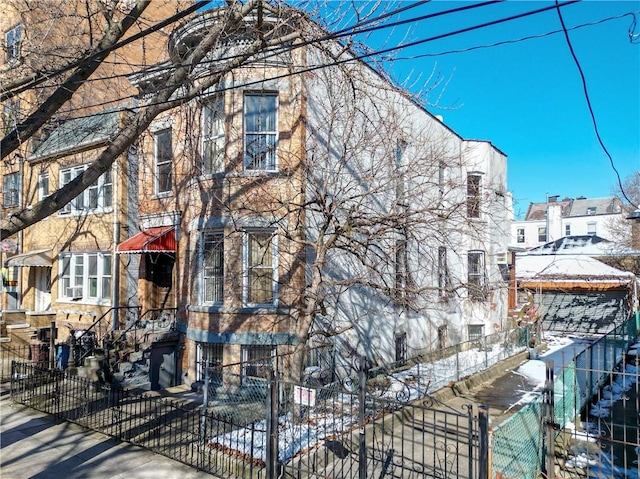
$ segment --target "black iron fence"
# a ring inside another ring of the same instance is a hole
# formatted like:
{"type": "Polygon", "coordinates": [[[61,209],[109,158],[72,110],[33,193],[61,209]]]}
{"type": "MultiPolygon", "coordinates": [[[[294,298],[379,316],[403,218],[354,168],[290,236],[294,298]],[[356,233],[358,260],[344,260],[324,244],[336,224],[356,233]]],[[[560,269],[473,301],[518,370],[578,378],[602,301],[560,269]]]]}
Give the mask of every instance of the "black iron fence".
{"type": "Polygon", "coordinates": [[[5,382],[11,380],[11,369],[13,361],[23,362],[23,363],[31,361],[32,355],[31,347],[29,345],[15,346],[4,344],[0,344],[0,382],[5,382]]]}

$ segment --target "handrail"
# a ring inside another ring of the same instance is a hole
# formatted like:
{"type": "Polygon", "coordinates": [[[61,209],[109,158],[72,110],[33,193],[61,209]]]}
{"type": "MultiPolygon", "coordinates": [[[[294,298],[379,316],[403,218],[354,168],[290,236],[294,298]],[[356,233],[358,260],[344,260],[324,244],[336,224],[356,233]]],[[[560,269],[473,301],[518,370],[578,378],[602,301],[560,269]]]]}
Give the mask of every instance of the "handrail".
{"type": "Polygon", "coordinates": [[[105,318],[114,311],[122,309],[128,310],[133,309],[137,309],[139,314],[141,307],[139,306],[119,306],[115,307],[111,307],[101,316],[89,326],[89,328],[84,329],[82,333],[76,338],[74,338],[76,341],[79,340],[86,334],[90,331],[105,318]]]}

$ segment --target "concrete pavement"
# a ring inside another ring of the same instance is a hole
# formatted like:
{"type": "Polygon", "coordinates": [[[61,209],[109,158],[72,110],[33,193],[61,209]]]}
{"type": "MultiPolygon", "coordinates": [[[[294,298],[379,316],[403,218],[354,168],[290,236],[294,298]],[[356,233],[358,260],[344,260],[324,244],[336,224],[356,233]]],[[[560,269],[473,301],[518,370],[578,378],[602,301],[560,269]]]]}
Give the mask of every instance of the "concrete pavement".
{"type": "Polygon", "coordinates": [[[215,477],[139,447],[117,441],[100,433],[88,431],[74,424],[63,422],[56,422],[53,417],[11,402],[6,391],[0,391],[0,479],[194,479],[215,477]]]}

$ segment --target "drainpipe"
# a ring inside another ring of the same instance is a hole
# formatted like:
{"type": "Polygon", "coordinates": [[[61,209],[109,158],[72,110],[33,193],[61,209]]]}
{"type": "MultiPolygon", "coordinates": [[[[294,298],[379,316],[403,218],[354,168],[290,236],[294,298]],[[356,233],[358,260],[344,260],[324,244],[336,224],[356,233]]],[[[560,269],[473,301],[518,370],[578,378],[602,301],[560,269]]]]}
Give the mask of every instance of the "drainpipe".
{"type": "Polygon", "coordinates": [[[119,169],[118,167],[120,158],[117,158],[113,166],[112,178],[113,190],[112,196],[113,220],[113,237],[112,241],[113,245],[112,260],[111,282],[112,288],[111,294],[113,310],[112,315],[112,331],[118,330],[118,316],[119,296],[119,265],[120,259],[116,252],[117,245],[120,237],[119,206],[118,198],[119,198],[118,188],[119,178],[119,169]]]}

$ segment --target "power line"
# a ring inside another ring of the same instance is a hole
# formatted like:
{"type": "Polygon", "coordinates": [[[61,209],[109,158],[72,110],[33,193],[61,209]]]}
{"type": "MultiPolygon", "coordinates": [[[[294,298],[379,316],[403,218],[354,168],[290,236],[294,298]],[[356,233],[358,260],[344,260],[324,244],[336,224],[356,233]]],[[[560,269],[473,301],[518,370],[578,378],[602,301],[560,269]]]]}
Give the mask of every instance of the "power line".
{"type": "Polygon", "coordinates": [[[555,6],[569,50],[580,75],[584,94],[596,137],[602,149],[608,158],[611,166],[616,175],[619,187],[622,194],[629,203],[636,208],[639,206],[633,203],[624,190],[620,175],[615,165],[612,157],[605,145],[601,137],[595,116],[587,86],[585,76],[572,44],[561,12],[558,4],[558,0],[556,0],[555,6]]]}
{"type": "Polygon", "coordinates": [[[55,71],[43,73],[27,84],[0,94],[0,101],[5,101],[36,86],[53,77],[58,76],[94,59],[104,55],[106,53],[110,53],[126,45],[146,36],[179,20],[212,2],[210,0],[199,1],[190,7],[156,24],[149,28],[116,43],[110,47],[91,54],[67,65],[55,71]]]}
{"type": "MultiPolygon", "coordinates": [[[[273,76],[250,82],[245,83],[241,86],[246,87],[262,83],[265,81],[275,80],[318,70],[327,67],[348,63],[353,61],[362,60],[381,54],[390,52],[456,35],[510,21],[541,13],[556,8],[556,6],[552,5],[503,18],[438,35],[424,39],[392,47],[379,51],[374,51],[359,55],[354,55],[342,60],[333,61],[332,63],[316,65],[280,75],[273,76]]],[[[126,98],[93,105],[94,106],[101,106],[114,104],[118,101],[126,100],[126,98]]],[[[577,0],[573,0],[560,4],[559,7],[562,7],[577,3],[577,0]]],[[[219,90],[222,91],[239,87],[235,86],[219,90]]],[[[150,103],[145,106],[154,106],[158,104],[150,103]]],[[[174,67],[174,65],[165,67],[169,69],[174,67]]],[[[185,102],[192,98],[184,98],[185,102]]],[[[129,99],[136,98],[133,94],[129,99]]],[[[218,58],[216,62],[222,61],[218,58]]],[[[452,11],[456,11],[459,9],[453,9],[452,11]]],[[[287,50],[291,50],[290,46],[287,50]]]]}

